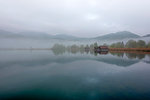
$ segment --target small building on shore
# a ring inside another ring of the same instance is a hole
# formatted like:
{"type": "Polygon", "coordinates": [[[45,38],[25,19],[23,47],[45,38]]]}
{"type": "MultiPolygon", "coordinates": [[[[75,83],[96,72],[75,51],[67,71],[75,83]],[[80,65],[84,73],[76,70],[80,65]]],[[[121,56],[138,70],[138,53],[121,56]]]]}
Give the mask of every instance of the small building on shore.
{"type": "Polygon", "coordinates": [[[94,51],[97,52],[108,52],[109,50],[110,49],[106,46],[97,46],[99,47],[94,47],[94,51]]]}

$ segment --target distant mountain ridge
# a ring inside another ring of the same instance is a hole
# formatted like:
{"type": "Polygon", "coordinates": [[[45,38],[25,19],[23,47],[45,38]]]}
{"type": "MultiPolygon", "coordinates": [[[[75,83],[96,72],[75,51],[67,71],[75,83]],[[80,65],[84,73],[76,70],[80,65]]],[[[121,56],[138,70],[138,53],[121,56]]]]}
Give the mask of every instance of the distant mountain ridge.
{"type": "Polygon", "coordinates": [[[143,37],[150,37],[150,34],[146,34],[148,35],[144,35],[143,37]]]}
{"type": "Polygon", "coordinates": [[[119,40],[131,38],[136,39],[136,38],[140,38],[142,36],[137,35],[137,34],[126,31],[124,31],[113,33],[108,34],[101,36],[100,36],[93,38],[81,38],[70,35],[63,34],[59,34],[53,35],[43,32],[25,32],[15,33],[7,31],[1,30],[0,31],[0,38],[23,38],[38,39],[55,39],[70,40],[88,40],[86,39],[103,40],[101,41],[106,40],[119,40]]]}
{"type": "Polygon", "coordinates": [[[52,36],[54,37],[52,38],[59,39],[65,39],[63,40],[67,39],[74,40],[79,39],[81,38],[70,35],[62,34],[57,34],[52,36]]]}
{"type": "Polygon", "coordinates": [[[95,39],[102,40],[118,40],[130,38],[139,38],[140,36],[136,34],[126,31],[122,31],[120,32],[112,33],[101,36],[93,38],[95,39]]]}
{"type": "Polygon", "coordinates": [[[0,30],[0,38],[4,38],[2,37],[9,38],[17,38],[22,37],[22,35],[15,33],[3,30],[0,30]]]}
{"type": "Polygon", "coordinates": [[[1,30],[0,31],[0,38],[24,38],[39,39],[64,39],[62,40],[68,39],[70,40],[73,39],[71,40],[78,39],[80,38],[71,35],[61,34],[52,35],[44,32],[29,32],[31,31],[25,32],[15,33],[7,31],[1,30]]]}

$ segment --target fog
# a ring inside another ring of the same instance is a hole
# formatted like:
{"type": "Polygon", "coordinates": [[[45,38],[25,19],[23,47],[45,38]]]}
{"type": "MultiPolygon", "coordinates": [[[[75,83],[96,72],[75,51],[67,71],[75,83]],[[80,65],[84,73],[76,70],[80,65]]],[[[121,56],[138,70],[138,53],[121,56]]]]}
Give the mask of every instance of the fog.
{"type": "Polygon", "coordinates": [[[9,30],[9,31],[18,32],[31,31],[46,32],[50,34],[67,34],[75,36],[84,37],[93,37],[103,35],[108,33],[127,30],[138,34],[139,35],[144,35],[150,33],[149,27],[150,25],[150,19],[149,21],[150,15],[149,11],[150,7],[150,1],[148,0],[0,0],[0,29],[9,30]]]}

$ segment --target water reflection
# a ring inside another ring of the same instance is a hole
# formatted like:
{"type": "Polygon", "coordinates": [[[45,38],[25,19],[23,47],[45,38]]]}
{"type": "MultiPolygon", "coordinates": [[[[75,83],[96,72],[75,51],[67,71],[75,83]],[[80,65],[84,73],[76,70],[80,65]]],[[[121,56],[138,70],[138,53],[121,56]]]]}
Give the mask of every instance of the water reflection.
{"type": "MultiPolygon", "coordinates": [[[[142,53],[138,52],[140,53],[136,52],[111,52],[109,53],[115,56],[122,57],[123,58],[125,56],[129,58],[130,59],[141,59],[145,58],[146,54],[142,53]]],[[[148,54],[147,53],[147,55],[148,55],[148,54]]]]}
{"type": "Polygon", "coordinates": [[[146,63],[150,63],[150,55],[148,54],[129,53],[121,52],[96,52],[89,50],[91,51],[79,50],[80,51],[76,50],[69,51],[62,49],[61,50],[43,51],[6,51],[0,52],[1,57],[0,58],[0,68],[4,67],[8,67],[14,65],[31,66],[33,67],[39,65],[53,64],[55,63],[60,64],[64,64],[73,62],[83,60],[81,61],[87,60],[91,60],[99,62],[101,62],[109,64],[116,65],[120,67],[128,67],[141,61],[146,63]]]}
{"type": "Polygon", "coordinates": [[[136,99],[150,99],[150,77],[146,77],[150,75],[150,55],[144,54],[117,52],[94,52],[91,50],[87,50],[87,51],[83,49],[79,50],[64,49],[63,48],[58,50],[38,51],[0,51],[0,99],[31,99],[31,95],[35,99],[39,99],[54,100],[58,99],[59,100],[98,100],[102,99],[103,100],[120,99],[124,98],[129,99],[131,98],[136,99]]]}
{"type": "Polygon", "coordinates": [[[82,45],[79,46],[74,44],[75,45],[67,46],[60,44],[54,44],[54,45],[51,50],[52,50],[55,55],[61,55],[65,53],[65,52],[75,54],[80,53],[81,54],[85,54],[83,53],[88,54],[89,54],[97,56],[97,54],[107,54],[108,52],[107,51],[103,52],[95,52],[94,49],[94,45],[93,44],[89,46],[87,44],[86,46],[82,45]]]}
{"type": "Polygon", "coordinates": [[[94,50],[89,50],[91,49],[86,50],[82,49],[76,49],[72,48],[70,49],[52,49],[52,52],[56,55],[62,55],[66,53],[67,51],[67,53],[76,54],[78,53],[83,54],[89,54],[97,56],[98,54],[102,54],[105,55],[109,53],[107,52],[94,52],[94,50]]]}
{"type": "Polygon", "coordinates": [[[114,56],[122,57],[122,59],[125,53],[123,52],[118,53],[116,52],[110,52],[110,54],[112,54],[114,56]]]}
{"type": "MultiPolygon", "coordinates": [[[[95,58],[91,58],[89,57],[85,58],[81,58],[82,60],[85,59],[92,59],[97,61],[104,62],[110,64],[114,64],[120,66],[129,66],[133,64],[137,63],[143,59],[144,59],[143,61],[147,63],[149,63],[150,61],[150,56],[149,56],[150,54],[148,54],[141,52],[114,52],[116,51],[110,52],[112,51],[108,52],[96,52],[92,49],[85,49],[81,47],[82,48],[77,47],[74,45],[73,47],[69,48],[69,46],[66,50],[65,48],[61,49],[59,47],[59,51],[58,48],[52,49],[52,51],[54,54],[55,55],[65,55],[69,53],[74,55],[78,54],[78,56],[82,55],[82,54],[86,55],[95,56],[95,58]],[[115,57],[111,57],[113,56],[114,56],[115,57]],[[113,58],[116,57],[118,58],[113,58]],[[113,55],[111,56],[109,55],[113,55]],[[102,56],[103,55],[105,56],[102,56]]],[[[76,60],[79,59],[78,57],[76,60]]]]}
{"type": "Polygon", "coordinates": [[[66,50],[65,48],[60,46],[59,48],[52,49],[52,52],[56,55],[62,55],[66,53],[77,54],[77,53],[84,54],[90,54],[95,56],[100,55],[107,55],[109,53],[114,56],[121,57],[122,58],[126,56],[128,59],[141,59],[145,58],[145,55],[147,54],[135,52],[106,52],[108,51],[102,52],[96,52],[92,49],[76,48],[78,47],[74,46],[72,48],[68,48],[66,50]]]}

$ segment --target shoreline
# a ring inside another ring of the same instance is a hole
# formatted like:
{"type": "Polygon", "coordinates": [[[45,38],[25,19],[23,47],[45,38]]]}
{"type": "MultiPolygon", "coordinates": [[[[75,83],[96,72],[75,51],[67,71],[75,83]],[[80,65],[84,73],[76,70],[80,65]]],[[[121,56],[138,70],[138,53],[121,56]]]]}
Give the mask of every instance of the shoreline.
{"type": "Polygon", "coordinates": [[[51,48],[0,48],[0,50],[51,50],[51,48]]]}
{"type": "Polygon", "coordinates": [[[109,51],[109,53],[125,53],[138,54],[150,54],[150,52],[137,51],[109,51]]]}
{"type": "MultiPolygon", "coordinates": [[[[150,48],[109,48],[109,51],[107,52],[114,53],[132,53],[145,54],[150,54],[150,48]]],[[[0,51],[6,50],[10,51],[8,50],[53,50],[50,48],[0,48],[0,51]]]]}
{"type": "Polygon", "coordinates": [[[119,51],[122,52],[120,51],[125,52],[149,52],[150,54],[150,48],[109,48],[110,53],[112,51],[119,51]]]}

